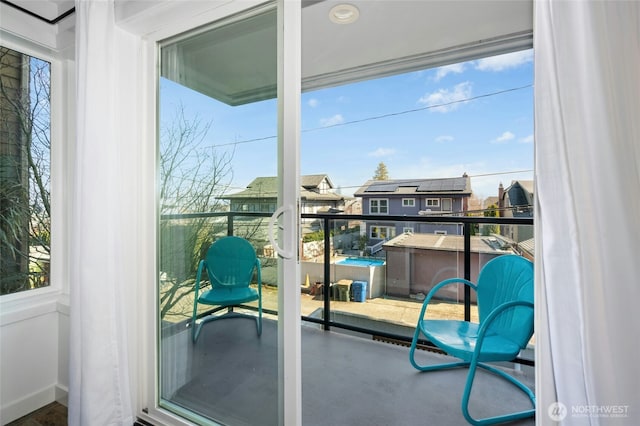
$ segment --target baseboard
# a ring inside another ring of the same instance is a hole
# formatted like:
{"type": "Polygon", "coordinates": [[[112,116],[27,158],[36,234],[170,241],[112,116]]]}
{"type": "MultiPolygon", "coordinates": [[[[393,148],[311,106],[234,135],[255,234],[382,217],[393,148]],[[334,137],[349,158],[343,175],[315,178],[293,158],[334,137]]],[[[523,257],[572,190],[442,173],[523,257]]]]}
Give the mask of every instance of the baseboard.
{"type": "Polygon", "coordinates": [[[51,403],[58,400],[58,396],[66,402],[66,391],[56,385],[52,385],[41,390],[31,394],[19,400],[8,403],[0,408],[0,422],[2,426],[7,424],[51,403]]]}

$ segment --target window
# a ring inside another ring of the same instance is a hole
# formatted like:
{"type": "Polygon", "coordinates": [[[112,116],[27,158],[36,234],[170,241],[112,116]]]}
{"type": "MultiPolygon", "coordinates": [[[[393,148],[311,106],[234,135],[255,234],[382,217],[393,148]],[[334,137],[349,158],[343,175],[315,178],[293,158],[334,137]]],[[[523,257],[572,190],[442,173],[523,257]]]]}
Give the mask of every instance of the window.
{"type": "Polygon", "coordinates": [[[402,206],[405,207],[414,207],[415,205],[415,199],[413,198],[403,198],[402,201],[402,206]]]}
{"type": "Polygon", "coordinates": [[[444,211],[452,211],[452,199],[450,198],[443,198],[442,201],[442,206],[441,210],[444,211]]]}
{"type": "Polygon", "coordinates": [[[382,239],[386,240],[395,237],[396,232],[395,231],[395,227],[391,226],[372,226],[370,229],[370,238],[375,239],[382,239]]]}
{"type": "Polygon", "coordinates": [[[50,63],[28,55],[0,46],[0,136],[0,253],[0,295],[9,294],[49,285],[51,235],[50,204],[50,130],[51,119],[50,103],[50,63]]]}
{"type": "Polygon", "coordinates": [[[434,198],[430,198],[426,199],[426,206],[429,207],[439,207],[440,205],[440,199],[434,198]]]}
{"type": "Polygon", "coordinates": [[[403,227],[403,231],[401,231],[405,234],[413,234],[414,232],[414,228],[412,227],[403,227]]]}
{"type": "Polygon", "coordinates": [[[388,214],[388,199],[371,199],[370,202],[370,214],[388,214]]]}

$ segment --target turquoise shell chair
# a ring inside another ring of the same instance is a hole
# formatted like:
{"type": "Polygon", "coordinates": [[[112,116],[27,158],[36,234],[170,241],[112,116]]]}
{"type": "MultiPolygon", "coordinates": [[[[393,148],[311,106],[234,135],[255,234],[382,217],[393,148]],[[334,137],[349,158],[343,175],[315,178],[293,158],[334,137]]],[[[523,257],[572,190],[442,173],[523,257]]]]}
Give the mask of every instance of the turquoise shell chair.
{"type": "Polygon", "coordinates": [[[192,321],[192,341],[196,342],[204,324],[211,321],[234,317],[242,317],[255,318],[259,337],[262,331],[262,290],[260,262],[252,245],[245,239],[233,236],[228,236],[215,241],[209,248],[204,259],[200,261],[196,277],[194,303],[192,321]],[[197,315],[198,304],[226,307],[229,311],[223,315],[216,315],[212,314],[199,319],[197,315]],[[258,315],[256,316],[233,312],[233,307],[258,300],[258,315]],[[206,270],[210,288],[200,294],[203,270],[206,270]],[[249,287],[255,271],[257,278],[257,290],[249,287]]]}
{"type": "Polygon", "coordinates": [[[488,362],[512,361],[527,344],[533,335],[534,313],[534,284],[533,263],[517,255],[504,255],[487,262],[480,272],[477,285],[467,280],[455,278],[445,280],[436,285],[425,298],[410,349],[410,362],[417,369],[424,372],[451,368],[464,367],[469,368],[461,404],[464,417],[470,423],[476,425],[486,425],[533,417],[535,413],[535,396],[529,388],[505,372],[485,363],[488,362]],[[469,399],[477,367],[485,369],[507,380],[525,393],[534,407],[529,410],[482,419],[473,419],[469,412],[469,399]],[[469,286],[476,291],[479,315],[479,323],[454,320],[428,320],[424,318],[428,305],[435,293],[444,286],[459,283],[469,286]],[[415,358],[415,351],[421,334],[436,346],[461,361],[434,365],[419,365],[415,358]]]}

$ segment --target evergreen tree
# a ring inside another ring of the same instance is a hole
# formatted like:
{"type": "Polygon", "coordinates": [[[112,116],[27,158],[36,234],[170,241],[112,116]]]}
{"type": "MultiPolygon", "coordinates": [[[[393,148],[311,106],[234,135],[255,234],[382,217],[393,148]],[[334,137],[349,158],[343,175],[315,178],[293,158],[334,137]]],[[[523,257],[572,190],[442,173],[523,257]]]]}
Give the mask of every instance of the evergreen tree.
{"type": "Polygon", "coordinates": [[[374,174],[373,179],[374,180],[388,180],[389,178],[388,171],[386,165],[382,162],[380,162],[377,167],[374,174]]]}

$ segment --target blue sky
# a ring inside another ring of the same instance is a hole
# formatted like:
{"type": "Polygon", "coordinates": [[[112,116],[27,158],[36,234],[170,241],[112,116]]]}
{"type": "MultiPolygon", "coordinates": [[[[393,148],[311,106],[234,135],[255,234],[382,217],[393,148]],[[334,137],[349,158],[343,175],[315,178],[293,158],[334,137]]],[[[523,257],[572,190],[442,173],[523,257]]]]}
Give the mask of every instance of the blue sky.
{"type": "MultiPolygon", "coordinates": [[[[490,58],[303,93],[302,102],[301,174],[327,174],[344,195],[349,195],[373,175],[379,162],[385,162],[391,179],[418,178],[435,178],[461,176],[465,172],[472,177],[472,189],[481,198],[496,195],[499,182],[507,186],[513,179],[533,179],[533,51],[529,50],[490,58]]],[[[257,176],[276,176],[276,103],[272,100],[236,107],[230,107],[205,96],[163,80],[161,87],[161,99],[168,114],[178,102],[183,105],[187,114],[211,123],[211,129],[202,143],[203,149],[233,152],[233,189],[241,190],[257,176]]]]}

